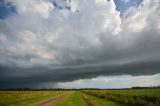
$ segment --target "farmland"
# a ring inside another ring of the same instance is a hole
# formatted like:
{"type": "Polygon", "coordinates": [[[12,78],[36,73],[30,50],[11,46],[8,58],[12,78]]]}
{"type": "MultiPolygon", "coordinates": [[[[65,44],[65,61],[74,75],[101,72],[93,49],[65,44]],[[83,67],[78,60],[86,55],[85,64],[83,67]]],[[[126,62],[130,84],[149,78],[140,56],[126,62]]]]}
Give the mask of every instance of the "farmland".
{"type": "Polygon", "coordinates": [[[154,88],[156,89],[137,89],[117,90],[69,90],[65,90],[39,91],[0,91],[0,106],[160,106],[160,89],[158,88],[154,88]]]}
{"type": "Polygon", "coordinates": [[[36,102],[38,102],[42,100],[48,99],[52,97],[56,96],[63,93],[62,91],[0,91],[0,106],[26,106],[36,102]]]}
{"type": "Polygon", "coordinates": [[[160,106],[160,89],[138,89],[134,90],[131,89],[127,90],[88,90],[82,91],[83,93],[96,97],[104,99],[108,101],[111,101],[122,105],[131,106],[160,106]]]}

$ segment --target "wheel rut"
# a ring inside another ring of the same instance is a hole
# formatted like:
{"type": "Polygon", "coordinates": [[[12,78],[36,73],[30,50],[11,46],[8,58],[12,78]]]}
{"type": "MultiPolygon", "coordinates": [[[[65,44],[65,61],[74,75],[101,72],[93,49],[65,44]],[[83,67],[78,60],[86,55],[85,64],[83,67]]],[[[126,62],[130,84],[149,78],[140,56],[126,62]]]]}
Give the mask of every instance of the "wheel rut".
{"type": "Polygon", "coordinates": [[[52,98],[48,100],[43,101],[38,103],[36,103],[30,106],[54,106],[59,102],[65,97],[71,93],[65,93],[63,94],[62,94],[58,96],[52,98]]]}

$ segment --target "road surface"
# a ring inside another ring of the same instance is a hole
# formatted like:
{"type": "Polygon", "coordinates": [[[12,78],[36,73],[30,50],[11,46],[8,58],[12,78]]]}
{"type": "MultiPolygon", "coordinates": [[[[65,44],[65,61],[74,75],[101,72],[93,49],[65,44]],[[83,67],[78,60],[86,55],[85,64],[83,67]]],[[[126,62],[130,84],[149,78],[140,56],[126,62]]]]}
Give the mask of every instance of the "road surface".
{"type": "Polygon", "coordinates": [[[37,103],[36,103],[30,106],[53,106],[57,104],[59,102],[65,97],[71,93],[65,93],[60,95],[59,95],[48,100],[45,100],[41,102],[37,103]]]}

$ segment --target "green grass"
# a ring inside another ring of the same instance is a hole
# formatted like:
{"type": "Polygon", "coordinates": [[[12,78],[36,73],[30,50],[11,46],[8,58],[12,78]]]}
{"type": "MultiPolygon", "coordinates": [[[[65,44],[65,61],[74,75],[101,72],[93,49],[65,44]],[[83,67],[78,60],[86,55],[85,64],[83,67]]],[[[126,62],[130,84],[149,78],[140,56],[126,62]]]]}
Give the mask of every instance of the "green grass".
{"type": "Polygon", "coordinates": [[[77,91],[72,92],[70,95],[69,95],[65,97],[62,101],[57,104],[56,106],[85,106],[85,102],[83,98],[82,99],[82,95],[77,91]]]}
{"type": "Polygon", "coordinates": [[[92,106],[123,106],[116,103],[108,101],[104,99],[102,99],[92,96],[84,94],[83,94],[85,99],[89,101],[90,103],[91,101],[92,106]]]}
{"type": "Polygon", "coordinates": [[[0,106],[26,106],[40,101],[51,98],[62,93],[61,91],[0,91],[0,106]]]}
{"type": "Polygon", "coordinates": [[[111,93],[114,94],[112,93],[117,94],[129,95],[140,96],[149,96],[160,97],[160,89],[139,89],[131,90],[133,89],[129,90],[106,90],[102,91],[102,92],[106,91],[105,92],[111,93]]]}
{"type": "MultiPolygon", "coordinates": [[[[85,100],[84,97],[80,91],[73,91],[63,98],[56,106],[85,106],[86,104],[86,100],[92,101],[91,102],[93,106],[119,106],[123,105],[130,106],[160,106],[160,89],[156,88],[157,89],[140,89],[120,90],[82,90],[83,93],[85,93],[85,100]]],[[[0,106],[27,106],[41,101],[46,100],[63,93],[67,91],[0,91],[0,106]]]]}
{"type": "Polygon", "coordinates": [[[119,104],[127,105],[128,106],[128,105],[131,106],[129,105],[136,106],[160,106],[160,89],[156,89],[158,88],[154,89],[137,89],[121,90],[83,90],[82,92],[90,95],[93,96],[103,99],[105,99],[109,101],[115,102],[119,104]]]}

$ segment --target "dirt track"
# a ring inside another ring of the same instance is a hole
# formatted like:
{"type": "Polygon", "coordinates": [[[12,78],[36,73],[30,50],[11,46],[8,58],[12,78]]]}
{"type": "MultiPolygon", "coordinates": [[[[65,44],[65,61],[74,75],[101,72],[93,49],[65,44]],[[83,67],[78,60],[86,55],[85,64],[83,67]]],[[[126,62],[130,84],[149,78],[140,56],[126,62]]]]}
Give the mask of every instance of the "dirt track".
{"type": "Polygon", "coordinates": [[[87,98],[85,97],[87,96],[83,95],[83,98],[85,102],[86,106],[93,106],[91,101],[87,98]]]}
{"type": "Polygon", "coordinates": [[[71,93],[65,93],[63,94],[62,94],[58,96],[52,98],[48,100],[43,101],[32,105],[30,106],[53,106],[63,99],[63,98],[69,94],[71,93]]]}
{"type": "Polygon", "coordinates": [[[92,106],[92,104],[90,100],[86,99],[84,99],[86,104],[86,106],[92,106]]]}

